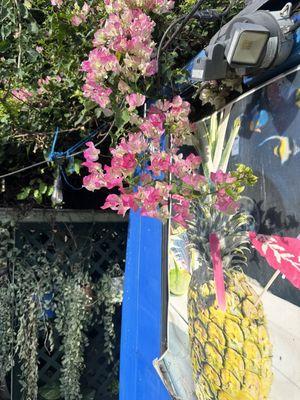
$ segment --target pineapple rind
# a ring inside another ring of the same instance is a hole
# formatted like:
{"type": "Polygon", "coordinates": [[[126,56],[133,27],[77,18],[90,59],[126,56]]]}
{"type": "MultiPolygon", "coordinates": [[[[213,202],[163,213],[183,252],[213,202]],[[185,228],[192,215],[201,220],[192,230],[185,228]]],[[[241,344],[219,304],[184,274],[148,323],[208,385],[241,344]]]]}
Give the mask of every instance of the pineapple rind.
{"type": "Polygon", "coordinates": [[[218,211],[212,206],[206,205],[199,201],[194,204],[192,211],[194,218],[190,221],[187,233],[193,254],[191,268],[193,272],[189,288],[188,303],[189,332],[195,393],[198,400],[267,400],[272,382],[272,348],[266,327],[266,323],[262,304],[259,300],[257,295],[248,283],[241,267],[247,260],[244,253],[249,243],[249,236],[243,231],[248,217],[242,214],[227,215],[218,211]],[[226,300],[227,307],[225,312],[219,309],[216,300],[215,286],[210,252],[209,237],[213,232],[218,234],[221,245],[221,255],[225,278],[226,300]]]}
{"type": "Polygon", "coordinates": [[[213,281],[207,282],[203,285],[192,282],[189,289],[188,311],[189,317],[189,329],[193,374],[195,385],[195,392],[198,400],[267,400],[272,382],[271,346],[265,323],[262,306],[254,307],[257,297],[253,290],[247,282],[245,276],[241,273],[234,272],[226,282],[226,292],[227,308],[225,312],[220,310],[215,300],[209,307],[206,300],[215,297],[215,290],[213,281]]]}

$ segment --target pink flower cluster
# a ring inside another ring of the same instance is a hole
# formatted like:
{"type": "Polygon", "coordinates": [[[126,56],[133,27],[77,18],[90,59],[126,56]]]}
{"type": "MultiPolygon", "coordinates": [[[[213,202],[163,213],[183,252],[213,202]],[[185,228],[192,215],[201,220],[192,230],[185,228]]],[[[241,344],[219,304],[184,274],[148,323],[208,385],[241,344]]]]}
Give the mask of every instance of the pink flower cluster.
{"type": "Polygon", "coordinates": [[[210,176],[211,181],[216,185],[217,191],[217,197],[215,205],[216,208],[224,212],[228,211],[233,212],[238,209],[238,204],[232,200],[226,191],[226,186],[227,186],[236,181],[236,177],[232,177],[230,173],[226,173],[220,170],[216,172],[212,172],[210,176]]]}
{"type": "Polygon", "coordinates": [[[149,11],[157,13],[164,13],[169,11],[174,7],[174,3],[176,3],[172,0],[124,0],[124,1],[128,7],[133,8],[139,8],[146,12],[150,12],[149,11]]]}
{"type": "MultiPolygon", "coordinates": [[[[86,74],[86,80],[83,90],[85,96],[92,99],[102,108],[109,108],[111,104],[111,95],[117,95],[111,91],[111,86],[118,87],[119,92],[125,95],[132,95],[131,84],[135,84],[141,76],[150,76],[156,73],[156,61],[150,59],[155,45],[152,39],[151,35],[155,24],[148,16],[139,9],[130,9],[123,3],[106,1],[106,6],[110,12],[102,27],[95,34],[93,43],[95,47],[90,53],[88,60],[84,61],[82,65],[82,69],[86,74]],[[111,11],[112,4],[114,8],[111,11]]],[[[137,104],[130,97],[128,103],[132,109],[143,102],[142,97],[138,99],[137,104]]]]}
{"type": "Polygon", "coordinates": [[[62,6],[63,2],[63,0],[51,0],[51,5],[56,6],[59,8],[62,6]]]}
{"type": "Polygon", "coordinates": [[[20,89],[13,89],[11,92],[15,99],[16,99],[23,102],[28,102],[33,95],[33,93],[29,92],[27,89],[23,88],[18,88],[20,89]]]}
{"type": "MultiPolygon", "coordinates": [[[[160,148],[164,138],[164,133],[168,133],[170,121],[180,120],[184,126],[187,105],[177,97],[172,102],[159,102],[150,108],[148,115],[142,121],[139,131],[129,134],[127,138],[123,137],[115,148],[110,149],[112,157],[111,165],[102,167],[98,160],[99,152],[91,141],[87,143],[88,148],[83,152],[86,161],[82,164],[88,168],[89,174],[83,178],[83,186],[87,189],[93,191],[104,187],[110,189],[117,187],[120,194],[109,194],[102,209],[110,208],[123,216],[129,209],[136,210],[140,209],[142,215],[158,218],[165,221],[169,216],[168,205],[169,199],[172,199],[172,217],[175,221],[184,226],[190,217],[190,203],[195,197],[206,196],[211,190],[211,184],[221,191],[216,193],[217,208],[224,209],[232,204],[232,199],[227,200],[224,184],[231,182],[233,178],[229,174],[225,174],[220,171],[212,176],[211,182],[207,182],[206,178],[198,172],[201,162],[201,157],[191,154],[185,158],[178,152],[178,148],[174,147],[170,153],[160,148]]],[[[176,130],[172,124],[171,131],[173,135],[176,130]]],[[[180,122],[179,130],[183,129],[180,122]]]]}
{"type": "Polygon", "coordinates": [[[74,26],[78,26],[83,23],[86,22],[88,14],[90,13],[90,5],[85,2],[82,7],[81,10],[75,12],[71,19],[71,24],[74,26]]]}
{"type": "Polygon", "coordinates": [[[183,100],[180,96],[176,96],[172,102],[166,101],[157,101],[157,108],[164,112],[165,112],[166,118],[165,125],[168,132],[172,138],[172,145],[176,147],[184,144],[191,133],[192,127],[189,121],[190,105],[189,103],[183,100]]]}

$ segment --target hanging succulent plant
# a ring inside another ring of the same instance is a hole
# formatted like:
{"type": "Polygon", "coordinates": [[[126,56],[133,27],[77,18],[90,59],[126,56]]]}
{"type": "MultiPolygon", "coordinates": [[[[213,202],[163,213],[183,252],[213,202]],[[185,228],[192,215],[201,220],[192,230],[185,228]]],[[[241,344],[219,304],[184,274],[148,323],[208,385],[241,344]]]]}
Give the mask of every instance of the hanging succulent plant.
{"type": "Polygon", "coordinates": [[[113,361],[113,354],[115,335],[113,322],[116,306],[122,302],[122,277],[123,273],[118,264],[112,265],[102,277],[96,285],[92,281],[90,270],[83,262],[72,266],[70,260],[56,251],[50,257],[45,249],[37,250],[35,246],[19,244],[19,249],[15,248],[14,226],[2,224],[0,228],[0,339],[0,385],[5,387],[5,375],[11,370],[16,356],[20,366],[20,381],[22,389],[22,400],[36,400],[40,394],[38,386],[39,371],[38,362],[38,353],[42,342],[49,354],[53,353],[54,347],[53,331],[57,332],[61,339],[62,360],[61,365],[60,388],[60,398],[67,400],[79,400],[83,398],[80,382],[85,365],[85,348],[88,343],[88,331],[92,324],[104,323],[105,341],[104,347],[109,362],[113,361]]]}
{"type": "Polygon", "coordinates": [[[61,287],[56,312],[57,316],[56,321],[56,327],[62,338],[62,348],[63,354],[62,358],[61,379],[61,394],[65,400],[78,400],[82,399],[80,387],[80,379],[82,371],[84,367],[84,347],[88,344],[87,331],[91,321],[91,307],[92,298],[87,288],[91,288],[91,283],[87,274],[81,273],[77,273],[76,275],[67,277],[64,280],[61,287]]]}

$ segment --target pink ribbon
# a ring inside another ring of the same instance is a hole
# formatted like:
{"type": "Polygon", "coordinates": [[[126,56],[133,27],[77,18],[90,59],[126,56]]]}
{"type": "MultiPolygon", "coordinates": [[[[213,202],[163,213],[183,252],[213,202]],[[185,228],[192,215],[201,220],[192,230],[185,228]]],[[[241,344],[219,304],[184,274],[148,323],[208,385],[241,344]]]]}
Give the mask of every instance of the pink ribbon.
{"type": "Polygon", "coordinates": [[[219,308],[223,311],[226,311],[226,305],[225,288],[223,268],[221,253],[221,248],[219,239],[216,233],[211,233],[209,237],[210,249],[211,256],[212,260],[214,276],[215,285],[216,289],[216,296],[219,308]]]}

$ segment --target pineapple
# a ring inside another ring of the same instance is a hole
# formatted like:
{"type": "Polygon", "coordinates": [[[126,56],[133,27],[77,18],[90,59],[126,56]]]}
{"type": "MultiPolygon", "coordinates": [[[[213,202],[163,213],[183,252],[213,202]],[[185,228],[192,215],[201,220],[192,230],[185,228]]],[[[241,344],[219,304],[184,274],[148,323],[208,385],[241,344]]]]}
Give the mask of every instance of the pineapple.
{"type": "Polygon", "coordinates": [[[266,323],[262,304],[248,282],[240,267],[245,261],[244,251],[247,247],[248,238],[242,228],[246,221],[246,217],[241,214],[227,215],[219,212],[211,207],[203,205],[199,202],[194,205],[193,211],[194,219],[189,223],[188,234],[195,260],[188,295],[188,305],[189,333],[191,349],[191,357],[196,396],[198,400],[267,400],[272,381],[271,362],[271,345],[266,327],[266,323]],[[209,244],[209,235],[213,232],[217,233],[221,241],[221,249],[225,281],[227,307],[225,312],[221,311],[217,304],[209,244]]]}

